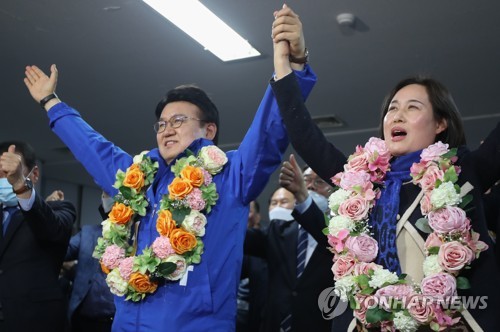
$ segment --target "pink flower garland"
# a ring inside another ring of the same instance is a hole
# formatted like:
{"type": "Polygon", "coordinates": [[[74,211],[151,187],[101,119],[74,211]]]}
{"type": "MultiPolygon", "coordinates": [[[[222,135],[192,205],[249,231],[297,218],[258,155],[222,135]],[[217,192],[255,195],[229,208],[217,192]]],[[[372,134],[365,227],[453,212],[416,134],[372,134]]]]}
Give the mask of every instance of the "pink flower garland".
{"type": "Polygon", "coordinates": [[[336,282],[335,293],[344,300],[349,300],[355,308],[354,315],[366,327],[378,327],[382,330],[394,328],[403,331],[413,331],[420,325],[430,325],[433,330],[440,330],[456,324],[460,318],[454,318],[456,311],[443,308],[442,303],[456,295],[456,290],[459,286],[458,277],[463,285],[464,278],[457,275],[472,263],[488,247],[471,228],[470,221],[462,208],[458,206],[462,201],[456,184],[461,169],[453,163],[457,160],[454,149],[449,150],[447,144],[437,142],[422,151],[420,162],[413,164],[410,170],[414,185],[419,185],[424,192],[420,205],[424,219],[417,221],[417,227],[429,233],[425,245],[426,258],[423,268],[425,277],[419,285],[409,285],[405,275],[398,276],[373,262],[378,254],[378,243],[370,234],[369,215],[377,199],[392,157],[383,140],[371,137],[364,147],[357,146],[354,154],[350,156],[344,170],[333,177],[332,182],[339,188],[328,198],[332,216],[325,231],[334,257],[332,269],[336,282]],[[374,304],[385,310],[382,314],[374,304]]]}

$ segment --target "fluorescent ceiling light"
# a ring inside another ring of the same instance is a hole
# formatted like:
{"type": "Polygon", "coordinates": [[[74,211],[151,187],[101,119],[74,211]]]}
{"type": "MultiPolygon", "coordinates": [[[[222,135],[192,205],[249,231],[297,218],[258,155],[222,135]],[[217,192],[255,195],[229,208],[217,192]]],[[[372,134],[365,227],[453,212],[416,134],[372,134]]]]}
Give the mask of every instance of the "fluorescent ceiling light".
{"type": "Polygon", "coordinates": [[[185,32],[211,52],[223,61],[228,61],[258,56],[261,54],[254,48],[250,44],[219,18],[197,0],[142,0],[147,4],[185,32]]]}

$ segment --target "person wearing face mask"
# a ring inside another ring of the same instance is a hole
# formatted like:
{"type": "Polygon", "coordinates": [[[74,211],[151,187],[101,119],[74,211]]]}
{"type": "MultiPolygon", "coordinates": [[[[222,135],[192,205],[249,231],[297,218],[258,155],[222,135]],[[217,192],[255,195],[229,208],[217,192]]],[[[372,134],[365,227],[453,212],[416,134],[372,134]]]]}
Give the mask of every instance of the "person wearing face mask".
{"type": "MultiPolygon", "coordinates": [[[[325,197],[318,192],[315,180],[310,187],[310,195],[304,180],[308,177],[299,177],[295,179],[294,186],[280,187],[272,194],[269,204],[269,214],[270,224],[267,231],[251,230],[247,232],[245,243],[245,253],[258,256],[266,259],[269,267],[269,288],[260,331],[329,331],[331,327],[331,321],[325,320],[318,306],[318,298],[323,290],[333,286],[333,280],[329,274],[331,263],[331,255],[327,248],[326,237],[322,234],[327,206],[325,197]],[[307,196],[311,200],[301,213],[294,210],[297,202],[303,202],[307,196]],[[321,225],[306,229],[300,226],[301,225],[321,225]]],[[[320,185],[321,189],[328,191],[328,185],[324,188],[320,185]]],[[[307,176],[315,176],[310,171],[307,176]]]]}
{"type": "MultiPolygon", "coordinates": [[[[115,312],[114,298],[106,283],[106,275],[102,270],[98,260],[92,257],[98,238],[102,233],[102,226],[100,223],[96,225],[84,225],[81,230],[71,238],[66,254],[65,261],[77,260],[74,280],[68,308],[68,316],[72,332],[77,332],[91,331],[96,332],[110,332],[115,312]]],[[[101,197],[101,204],[98,209],[103,220],[107,219],[107,215],[111,210],[114,203],[113,199],[107,193],[103,191],[101,197]]]]}
{"type": "Polygon", "coordinates": [[[71,203],[64,201],[47,202],[36,192],[34,185],[39,181],[40,175],[33,148],[27,143],[18,141],[0,142],[0,332],[35,331],[63,331],[65,327],[66,302],[58,281],[59,273],[70,237],[73,223],[76,217],[76,211],[71,203]]]}

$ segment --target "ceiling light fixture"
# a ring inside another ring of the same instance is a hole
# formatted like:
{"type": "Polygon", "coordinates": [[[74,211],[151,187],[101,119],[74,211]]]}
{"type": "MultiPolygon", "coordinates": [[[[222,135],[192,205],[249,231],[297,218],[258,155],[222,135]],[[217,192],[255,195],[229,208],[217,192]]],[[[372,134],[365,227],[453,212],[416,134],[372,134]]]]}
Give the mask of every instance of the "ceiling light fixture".
{"type": "Polygon", "coordinates": [[[197,0],[142,0],[147,4],[170,21],[181,29],[190,36],[223,61],[228,61],[252,57],[261,55],[248,41],[243,38],[224,22],[197,0]]]}

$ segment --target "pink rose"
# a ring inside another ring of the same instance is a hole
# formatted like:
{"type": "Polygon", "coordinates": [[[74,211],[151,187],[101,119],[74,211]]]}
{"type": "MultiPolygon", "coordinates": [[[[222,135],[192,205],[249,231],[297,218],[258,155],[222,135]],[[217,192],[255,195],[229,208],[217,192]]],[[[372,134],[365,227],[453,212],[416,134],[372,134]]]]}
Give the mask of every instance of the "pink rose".
{"type": "Polygon", "coordinates": [[[370,181],[370,176],[366,172],[356,171],[348,171],[343,173],[340,179],[340,183],[339,184],[342,189],[349,190],[353,190],[354,187],[358,187],[362,193],[368,189],[372,189],[373,185],[370,181]]]}
{"type": "Polygon", "coordinates": [[[382,266],[372,262],[370,263],[362,262],[358,262],[360,263],[356,263],[354,267],[353,274],[356,276],[364,274],[368,274],[370,270],[373,270],[374,271],[379,269],[383,267],[382,266]]]}
{"type": "Polygon", "coordinates": [[[450,206],[446,206],[442,208],[435,211],[431,211],[428,215],[429,225],[434,231],[440,234],[444,234],[454,232],[464,232],[470,228],[470,222],[466,216],[465,211],[458,207],[450,206]]]}
{"type": "Polygon", "coordinates": [[[432,206],[431,199],[431,192],[426,192],[420,202],[420,207],[422,215],[428,215],[433,208],[432,206]]]}
{"type": "Polygon", "coordinates": [[[431,145],[427,148],[423,150],[420,156],[423,161],[433,161],[439,159],[439,157],[443,155],[449,151],[448,147],[450,146],[447,144],[443,144],[443,143],[439,141],[431,145]]]}
{"type": "Polygon", "coordinates": [[[406,307],[406,302],[410,299],[410,295],[414,294],[413,288],[411,286],[402,284],[396,285],[389,285],[385,287],[378,289],[374,295],[374,296],[378,301],[379,306],[388,311],[392,309],[396,309],[406,307]],[[402,305],[392,302],[395,300],[403,302],[402,305]]]}
{"type": "Polygon", "coordinates": [[[437,180],[441,180],[441,182],[444,178],[444,172],[434,165],[430,165],[426,170],[422,177],[422,178],[419,182],[419,183],[421,187],[424,191],[430,191],[434,189],[436,184],[437,180]]]}
{"type": "Polygon", "coordinates": [[[391,158],[391,154],[387,148],[384,140],[377,138],[372,138],[365,144],[365,152],[368,156],[368,166],[370,173],[371,181],[376,182],[380,182],[385,178],[385,173],[389,170],[390,166],[389,162],[391,158]]]}
{"type": "Polygon", "coordinates": [[[366,218],[368,214],[370,207],[369,203],[366,199],[359,195],[349,198],[340,204],[338,210],[338,214],[346,217],[353,220],[362,220],[366,218]]]}
{"type": "Polygon", "coordinates": [[[347,171],[364,171],[364,172],[368,171],[368,163],[367,156],[364,152],[362,147],[361,146],[357,146],[356,148],[356,152],[349,157],[347,164],[345,167],[346,172],[347,171]]]}
{"type": "Polygon", "coordinates": [[[352,271],[355,264],[355,261],[353,256],[348,254],[349,255],[343,255],[338,258],[335,262],[332,267],[332,271],[334,275],[334,280],[338,280],[343,277],[347,275],[351,274],[352,271]]]}
{"type": "Polygon", "coordinates": [[[375,153],[383,158],[387,159],[390,158],[390,153],[386,145],[385,141],[379,138],[373,137],[371,137],[364,147],[365,152],[370,155],[374,155],[375,153]]]}
{"type": "Polygon", "coordinates": [[[441,245],[439,251],[438,255],[439,259],[439,265],[446,271],[453,273],[457,273],[467,265],[471,263],[474,258],[474,254],[471,249],[457,241],[453,241],[441,245]]]}
{"type": "Polygon", "coordinates": [[[122,259],[125,258],[125,249],[113,244],[113,245],[107,247],[101,259],[103,264],[109,269],[114,269],[118,267],[122,259]]]}
{"type": "Polygon", "coordinates": [[[413,163],[410,169],[410,173],[413,179],[413,183],[416,184],[420,181],[425,171],[427,164],[426,162],[420,162],[418,163],[413,163]]]}
{"type": "Polygon", "coordinates": [[[452,296],[456,295],[456,282],[455,278],[451,275],[447,273],[438,273],[424,278],[421,283],[421,287],[423,295],[429,296],[437,300],[444,300],[448,299],[452,296]]]}
{"type": "Polygon", "coordinates": [[[355,255],[359,261],[369,263],[374,260],[378,253],[378,244],[376,240],[369,236],[365,234],[361,234],[361,235],[348,238],[345,244],[349,251],[355,255]]]}
{"type": "Polygon", "coordinates": [[[484,242],[483,241],[479,241],[480,234],[475,232],[472,229],[471,232],[465,232],[464,234],[464,238],[467,244],[476,255],[479,255],[479,253],[488,249],[488,245],[484,242]]]}
{"type": "Polygon", "coordinates": [[[429,248],[436,247],[440,247],[442,244],[443,243],[438,234],[433,232],[434,233],[429,234],[425,242],[424,248],[425,248],[427,252],[429,248]]]}
{"type": "Polygon", "coordinates": [[[432,304],[432,299],[431,299],[420,294],[414,294],[410,299],[407,304],[408,311],[413,318],[420,324],[425,324],[430,322],[434,317],[434,307],[432,304]]]}

